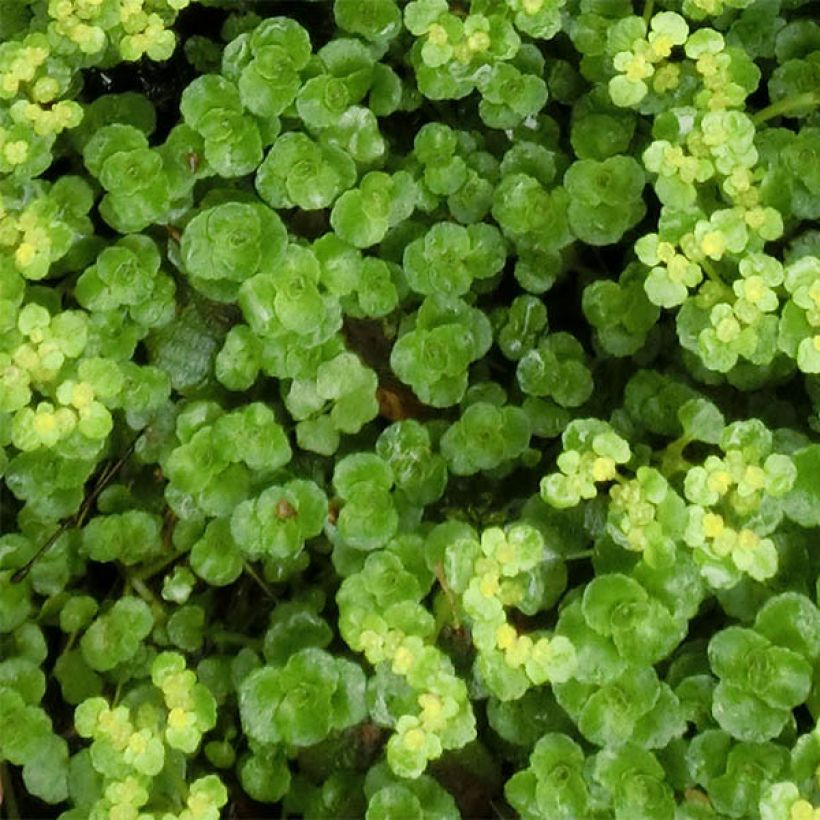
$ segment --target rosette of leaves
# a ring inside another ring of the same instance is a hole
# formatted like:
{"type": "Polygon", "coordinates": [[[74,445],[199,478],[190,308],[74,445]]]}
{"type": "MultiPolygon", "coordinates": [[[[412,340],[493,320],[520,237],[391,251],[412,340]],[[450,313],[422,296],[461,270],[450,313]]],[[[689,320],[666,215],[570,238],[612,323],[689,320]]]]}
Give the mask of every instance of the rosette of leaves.
{"type": "Polygon", "coordinates": [[[89,625],[80,639],[79,648],[88,667],[99,672],[110,671],[119,664],[129,661],[137,654],[143,641],[150,632],[154,624],[154,617],[148,605],[140,599],[132,596],[126,596],[119,599],[109,608],[97,616],[89,625]]]}
{"type": "Polygon", "coordinates": [[[243,176],[253,171],[262,160],[263,142],[260,130],[255,119],[244,111],[240,92],[234,83],[224,77],[214,74],[206,74],[197,78],[185,88],[180,101],[180,110],[186,124],[193,128],[203,139],[203,153],[208,164],[217,175],[229,178],[243,176]]]}
{"type": "Polygon", "coordinates": [[[287,437],[268,406],[253,402],[227,414],[213,402],[192,402],[177,418],[176,431],[179,444],[169,451],[163,462],[169,483],[166,495],[181,519],[203,513],[216,516],[226,515],[251,494],[252,480],[272,473],[290,461],[292,453],[287,437]]]}
{"type": "Polygon", "coordinates": [[[226,202],[203,210],[188,223],[183,233],[180,245],[181,261],[192,284],[210,298],[225,301],[235,300],[241,284],[259,272],[274,269],[282,262],[287,247],[287,232],[279,216],[267,206],[257,202],[226,202]]]}
{"type": "Polygon", "coordinates": [[[518,30],[540,40],[549,40],[560,30],[561,20],[561,11],[565,4],[562,0],[513,0],[511,7],[515,13],[514,24],[518,30]]]}
{"type": "Polygon", "coordinates": [[[523,356],[518,362],[516,376],[519,384],[524,393],[537,397],[549,397],[563,407],[576,407],[582,405],[591,396],[594,386],[592,376],[586,362],[586,356],[581,345],[575,337],[567,333],[559,332],[545,335],[540,342],[523,356]]]}
{"type": "Polygon", "coordinates": [[[295,558],[303,548],[305,541],[321,533],[327,516],[328,506],[324,492],[312,481],[294,479],[281,486],[269,486],[256,498],[244,501],[236,506],[231,516],[230,530],[234,540],[244,554],[253,559],[270,558],[281,560],[295,558]]]}
{"type": "Polygon", "coordinates": [[[618,155],[599,161],[589,159],[579,160],[572,164],[564,176],[564,185],[570,197],[568,212],[569,224],[574,234],[582,241],[592,245],[604,245],[616,243],[627,230],[637,224],[644,217],[646,206],[641,195],[645,184],[645,174],[640,164],[630,156],[618,155]]]}
{"type": "Polygon", "coordinates": [[[161,257],[158,249],[152,240],[142,235],[132,235],[121,238],[117,243],[106,248],[99,254],[96,261],[83,272],[76,284],[75,295],[80,304],[88,310],[96,312],[113,311],[123,309],[136,324],[145,329],[161,326],[173,318],[175,311],[175,285],[168,275],[160,271],[161,257]]]}
{"type": "Polygon", "coordinates": [[[492,343],[492,330],[488,319],[484,314],[461,300],[434,295],[426,298],[419,309],[406,324],[391,352],[390,363],[397,376],[412,388],[421,401],[435,407],[452,406],[460,401],[467,387],[469,365],[484,355],[492,343]]]}
{"type": "MultiPolygon", "coordinates": [[[[278,355],[283,357],[289,353],[285,339],[302,346],[317,346],[331,339],[341,326],[341,308],[338,298],[321,287],[321,266],[312,249],[291,243],[279,262],[272,270],[268,268],[245,281],[239,291],[239,304],[252,330],[263,338],[280,340],[278,355]]],[[[313,374],[321,359],[313,361],[309,373],[313,374]]]]}
{"type": "Polygon", "coordinates": [[[447,196],[455,193],[468,180],[468,164],[458,151],[459,143],[459,133],[443,123],[434,122],[423,125],[416,135],[414,141],[414,155],[423,166],[422,182],[429,191],[438,196],[447,196]]]}
{"type": "Polygon", "coordinates": [[[378,379],[375,373],[363,364],[354,353],[343,352],[319,365],[314,378],[294,379],[284,394],[285,404],[293,418],[297,421],[296,432],[298,444],[305,449],[329,455],[337,450],[341,434],[354,434],[378,414],[378,402],[376,398],[378,379]]]}
{"type": "Polygon", "coordinates": [[[516,127],[527,117],[536,115],[545,105],[548,95],[547,86],[543,79],[535,72],[522,71],[511,62],[497,62],[488,73],[481,75],[478,86],[482,98],[479,107],[479,114],[486,125],[492,128],[507,129],[516,127]]]}
{"type": "Polygon", "coordinates": [[[565,188],[559,187],[549,190],[536,178],[526,173],[516,172],[504,175],[496,189],[493,200],[492,215],[506,236],[513,241],[519,250],[531,253],[544,253],[557,251],[570,243],[572,238],[568,220],[569,196],[565,188]]]}
{"type": "Polygon", "coordinates": [[[112,124],[100,128],[84,147],[83,156],[86,167],[100,182],[106,192],[99,207],[101,216],[115,229],[123,233],[137,232],[155,223],[163,223],[167,221],[172,203],[169,183],[165,171],[162,154],[149,146],[147,138],[142,131],[130,125],[112,124]]]}
{"type": "Polygon", "coordinates": [[[364,699],[365,677],[360,667],[350,661],[336,657],[318,648],[305,648],[292,655],[282,667],[264,666],[250,673],[242,682],[239,693],[239,707],[243,728],[249,737],[263,744],[285,744],[298,747],[312,746],[326,738],[331,732],[341,730],[362,720],[367,713],[364,699]]]}
{"type": "Polygon", "coordinates": [[[88,215],[94,200],[93,193],[88,183],[79,176],[64,175],[52,184],[41,180],[33,181],[24,189],[0,180],[0,196],[3,208],[0,220],[4,235],[0,257],[3,261],[3,284],[0,299],[5,302],[18,292],[22,284],[14,275],[14,271],[26,280],[37,281],[71,266],[85,264],[87,240],[94,230],[88,215]]]}
{"type": "Polygon", "coordinates": [[[535,820],[540,817],[566,818],[583,816],[588,810],[590,800],[589,787],[584,774],[585,754],[579,745],[565,734],[548,732],[539,739],[530,755],[528,767],[515,773],[505,784],[505,795],[524,820],[535,820]]]}
{"type": "Polygon", "coordinates": [[[250,112],[266,121],[266,127],[278,130],[278,118],[294,101],[302,83],[300,73],[307,65],[311,57],[311,44],[308,32],[294,20],[286,17],[276,16],[264,20],[251,31],[234,39],[226,50],[223,59],[223,69],[227,78],[236,83],[242,104],[250,112]]]}
{"type": "Polygon", "coordinates": [[[315,241],[312,248],[320,264],[322,282],[331,293],[340,297],[343,310],[346,315],[357,318],[370,317],[381,317],[390,313],[398,304],[400,295],[406,288],[402,280],[400,267],[375,256],[363,256],[359,249],[341,240],[336,234],[331,232],[324,235],[315,241]]]}
{"type": "MultiPolygon", "coordinates": [[[[719,729],[709,728],[694,738],[686,754],[686,762],[693,781],[708,791],[711,802],[717,810],[729,816],[758,815],[762,817],[778,817],[777,813],[766,814],[770,804],[766,798],[772,785],[782,785],[790,772],[788,749],[774,742],[733,742],[731,736],[719,729]]],[[[788,812],[788,803],[798,801],[784,801],[788,812]]]]}
{"type": "MultiPolygon", "coordinates": [[[[51,131],[39,133],[26,118],[15,117],[14,106],[8,107],[4,106],[0,111],[0,132],[3,136],[4,149],[0,154],[0,173],[23,184],[39,176],[48,169],[52,161],[52,153],[57,134],[51,131]]],[[[77,108],[64,112],[70,115],[66,118],[76,124],[77,116],[77,108]]],[[[25,59],[25,53],[18,54],[17,59],[25,59]]]]}
{"type": "Polygon", "coordinates": [[[440,447],[449,469],[455,475],[471,475],[483,470],[491,470],[509,463],[519,457],[529,445],[531,431],[529,418],[522,408],[509,405],[499,406],[489,402],[479,401],[467,407],[457,422],[450,426],[441,438],[440,447]]]}
{"type": "Polygon", "coordinates": [[[358,550],[370,551],[383,547],[398,530],[399,518],[391,493],[394,483],[393,471],[388,463],[374,453],[355,453],[345,457],[337,462],[333,474],[333,483],[342,504],[336,523],[336,534],[343,543],[358,550]]]}
{"type": "Polygon", "coordinates": [[[381,433],[376,443],[376,453],[389,464],[395,478],[397,495],[402,495],[413,505],[423,506],[434,503],[444,492],[447,482],[447,467],[444,458],[434,451],[432,440],[428,429],[418,421],[411,418],[393,423],[381,433]]]}
{"type": "MultiPolygon", "coordinates": [[[[297,96],[296,108],[305,125],[314,132],[329,128],[332,135],[337,124],[351,107],[356,108],[370,90],[376,78],[376,62],[370,49],[358,39],[339,37],[321,48],[318,53],[317,69],[320,65],[324,70],[308,79],[297,96]]],[[[389,110],[382,113],[393,113],[389,110]]]]}
{"type": "Polygon", "coordinates": [[[547,309],[542,300],[530,295],[516,296],[508,308],[501,309],[494,316],[496,327],[496,344],[507,359],[517,361],[536,346],[537,342],[548,329],[547,309]]]}
{"type": "Polygon", "coordinates": [[[660,317],[660,309],[647,298],[644,288],[644,275],[639,264],[630,264],[624,271],[617,282],[609,279],[600,279],[593,282],[584,289],[582,304],[585,317],[595,329],[596,338],[602,349],[612,355],[621,357],[634,354],[644,346],[648,335],[660,317]]]}
{"type": "Polygon", "coordinates": [[[256,176],[256,188],[263,200],[274,208],[290,208],[296,206],[305,210],[311,210],[330,207],[340,194],[354,185],[357,176],[355,163],[345,151],[337,146],[317,143],[305,134],[298,132],[289,132],[277,138],[258,170],[256,176]]]}
{"type": "Polygon", "coordinates": [[[380,171],[371,171],[363,176],[357,188],[346,191],[335,201],[330,218],[331,225],[341,239],[358,248],[370,247],[383,240],[389,229],[410,216],[416,207],[417,193],[415,181],[409,173],[400,171],[390,174],[380,171]]]}
{"type": "Polygon", "coordinates": [[[771,598],[758,612],[752,628],[731,626],[715,634],[709,644],[709,663],[719,680],[712,703],[712,714],[724,731],[741,741],[760,742],[776,738],[790,718],[794,708],[805,701],[812,686],[813,668],[820,653],[820,613],[808,598],[797,593],[788,592],[771,598]]]}
{"type": "Polygon", "coordinates": [[[436,294],[447,297],[462,296],[469,291],[474,281],[491,278],[502,269],[506,261],[505,243],[498,229],[485,223],[477,223],[466,227],[448,222],[441,222],[435,224],[421,237],[408,244],[403,254],[403,269],[410,288],[415,292],[426,296],[436,294]]]}
{"type": "Polygon", "coordinates": [[[121,561],[125,566],[137,564],[159,555],[162,550],[161,529],[162,523],[160,517],[138,509],[132,509],[108,515],[100,515],[93,518],[83,530],[81,552],[94,561],[121,561]]]}
{"type": "Polygon", "coordinates": [[[664,768],[653,753],[632,744],[627,743],[602,750],[595,756],[594,777],[608,795],[615,820],[627,820],[631,817],[641,816],[650,817],[665,817],[675,814],[675,797],[672,789],[666,780],[664,768]]]}

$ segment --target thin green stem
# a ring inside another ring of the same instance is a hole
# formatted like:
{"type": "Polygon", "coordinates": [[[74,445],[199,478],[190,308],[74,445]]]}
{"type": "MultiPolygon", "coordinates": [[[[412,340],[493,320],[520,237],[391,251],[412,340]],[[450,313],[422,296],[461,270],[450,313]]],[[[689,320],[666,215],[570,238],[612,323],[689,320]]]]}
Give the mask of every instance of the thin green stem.
{"type": "Polygon", "coordinates": [[[156,621],[160,622],[164,621],[166,615],[164,607],[144,582],[142,579],[134,577],[128,577],[127,582],[150,607],[154,615],[156,621]]]}
{"type": "Polygon", "coordinates": [[[61,655],[67,654],[72,648],[75,643],[79,633],[80,632],[76,631],[71,633],[68,637],[66,644],[61,653],[61,655]]]}
{"type": "Polygon", "coordinates": [[[593,556],[596,551],[593,549],[589,549],[584,551],[583,551],[564,557],[564,561],[568,562],[570,561],[581,560],[589,558],[593,556]]]}
{"type": "Polygon", "coordinates": [[[245,570],[261,588],[267,597],[274,598],[273,593],[270,588],[256,571],[249,562],[243,560],[243,566],[245,570]]]}
{"type": "Polygon", "coordinates": [[[667,478],[672,475],[685,470],[690,466],[688,461],[683,458],[683,450],[694,440],[685,434],[671,442],[661,451],[657,460],[661,473],[667,478]]]}
{"type": "Polygon", "coordinates": [[[709,259],[704,258],[698,263],[706,274],[708,279],[717,285],[724,289],[728,289],[729,286],[709,259]]]}
{"type": "Polygon", "coordinates": [[[5,763],[0,763],[0,805],[5,806],[5,815],[8,820],[19,820],[21,816],[19,810],[10,774],[5,763]]]}
{"type": "Polygon", "coordinates": [[[131,574],[130,579],[138,579],[142,581],[147,581],[184,555],[186,551],[176,551],[171,554],[163,557],[154,562],[147,565],[138,572],[131,574]]]}
{"type": "Polygon", "coordinates": [[[643,13],[643,20],[648,26],[653,14],[654,10],[654,0],[646,0],[643,13]]]}
{"type": "Polygon", "coordinates": [[[812,108],[820,104],[820,90],[814,91],[806,92],[782,99],[762,109],[752,116],[752,121],[756,126],[778,116],[786,116],[794,112],[804,108],[812,108]]]}
{"type": "Polygon", "coordinates": [[[244,634],[223,630],[218,630],[209,638],[216,643],[224,643],[236,645],[258,650],[260,646],[260,641],[244,634]]]}
{"type": "Polygon", "coordinates": [[[440,561],[436,563],[434,570],[436,577],[444,593],[450,609],[453,625],[456,630],[460,630],[461,626],[458,614],[456,601],[452,591],[447,583],[442,562],[440,561]]]}

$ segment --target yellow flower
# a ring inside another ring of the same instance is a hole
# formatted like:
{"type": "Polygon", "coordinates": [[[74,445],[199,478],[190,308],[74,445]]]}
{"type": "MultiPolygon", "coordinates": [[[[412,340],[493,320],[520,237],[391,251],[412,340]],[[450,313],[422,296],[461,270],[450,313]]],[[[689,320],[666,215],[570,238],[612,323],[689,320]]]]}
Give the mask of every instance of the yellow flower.
{"type": "Polygon", "coordinates": [[[633,55],[631,59],[627,61],[624,72],[627,78],[632,82],[636,82],[649,77],[653,74],[653,70],[649,62],[642,55],[633,55]]]}
{"type": "Polygon", "coordinates": [[[674,64],[668,64],[659,68],[656,72],[653,79],[653,87],[656,92],[663,92],[672,90],[678,87],[680,80],[680,70],[678,65],[674,64]]]}
{"type": "Polygon", "coordinates": [[[716,470],[710,473],[707,479],[707,486],[711,491],[716,492],[720,495],[724,495],[732,485],[733,481],[730,473],[724,469],[716,470]]]}
{"type": "Polygon", "coordinates": [[[611,480],[615,477],[617,473],[615,461],[610,457],[604,456],[598,456],[594,461],[590,470],[592,477],[595,482],[602,482],[611,480]]]}
{"type": "Polygon", "coordinates": [[[19,269],[25,269],[34,261],[37,252],[35,247],[33,244],[23,241],[15,252],[15,261],[19,269]]]}
{"type": "Polygon", "coordinates": [[[478,31],[470,35],[467,42],[469,49],[473,52],[481,52],[486,50],[491,46],[491,41],[487,33],[482,31],[478,31]]]}
{"type": "Polygon", "coordinates": [[[515,667],[519,667],[525,664],[530,657],[533,649],[533,640],[528,636],[522,634],[506,652],[505,658],[508,665],[515,667]]]}
{"type": "Polygon", "coordinates": [[[175,707],[169,711],[167,722],[169,728],[176,729],[182,729],[188,727],[191,723],[191,713],[187,712],[181,708],[175,707]]]}
{"type": "Polygon", "coordinates": [[[810,802],[804,799],[800,799],[791,805],[789,816],[789,820],[817,820],[820,815],[820,810],[816,809],[810,802]]]}
{"type": "Polygon", "coordinates": [[[705,513],[703,520],[703,528],[704,534],[708,539],[713,539],[720,535],[725,526],[722,516],[714,513],[705,513]]]}
{"type": "Polygon", "coordinates": [[[418,702],[422,710],[420,719],[425,729],[432,732],[439,731],[445,727],[446,723],[446,719],[444,713],[443,704],[440,697],[429,691],[418,696],[418,702]]]}
{"type": "Polygon", "coordinates": [[[760,542],[760,538],[756,533],[749,529],[743,528],[738,534],[736,544],[736,548],[743,550],[750,550],[756,548],[760,542]]]}
{"type": "Polygon", "coordinates": [[[3,151],[6,161],[12,165],[19,165],[23,163],[27,160],[29,153],[29,146],[24,140],[16,140],[5,144],[3,151]]]}
{"type": "Polygon", "coordinates": [[[671,53],[674,42],[669,35],[660,34],[656,36],[651,36],[649,53],[653,59],[657,62],[668,57],[671,53]]]}
{"type": "Polygon", "coordinates": [[[701,241],[701,249],[703,253],[713,259],[718,260],[722,257],[726,249],[726,242],[724,237],[721,232],[712,230],[706,233],[701,241]]]}
{"type": "Polygon", "coordinates": [[[427,33],[428,40],[435,45],[445,45],[448,41],[448,37],[447,32],[444,27],[437,23],[434,23],[428,28],[427,33]]]}
{"type": "Polygon", "coordinates": [[[493,573],[486,573],[481,576],[479,583],[479,592],[485,597],[490,598],[496,596],[500,588],[497,574],[493,573]]]}
{"type": "Polygon", "coordinates": [[[676,252],[673,244],[667,241],[659,241],[656,252],[658,259],[666,264],[670,263],[676,256],[676,252]]]}
{"type": "Polygon", "coordinates": [[[408,648],[402,646],[397,649],[393,657],[392,670],[396,675],[405,675],[411,670],[414,660],[414,655],[408,648]]]}
{"type": "Polygon", "coordinates": [[[412,751],[418,751],[424,747],[426,738],[425,732],[419,728],[414,728],[407,731],[404,735],[403,741],[405,746],[412,751]]]}
{"type": "Polygon", "coordinates": [[[517,632],[510,624],[505,623],[496,630],[496,644],[500,650],[508,650],[513,646],[517,639],[517,632]]]}

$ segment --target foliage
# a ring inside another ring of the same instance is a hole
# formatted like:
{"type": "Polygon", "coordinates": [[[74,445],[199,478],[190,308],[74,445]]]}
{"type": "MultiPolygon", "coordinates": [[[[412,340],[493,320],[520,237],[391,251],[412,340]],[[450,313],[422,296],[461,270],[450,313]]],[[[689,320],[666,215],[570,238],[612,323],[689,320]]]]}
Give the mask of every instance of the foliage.
{"type": "Polygon", "coordinates": [[[397,818],[499,817],[807,820],[820,815],[820,622],[817,544],[820,502],[820,35],[813,4],[799,0],[670,0],[664,4],[562,0],[313,0],[301,3],[207,0],[5,0],[0,3],[0,816],[182,820],[269,816],[397,818]]]}

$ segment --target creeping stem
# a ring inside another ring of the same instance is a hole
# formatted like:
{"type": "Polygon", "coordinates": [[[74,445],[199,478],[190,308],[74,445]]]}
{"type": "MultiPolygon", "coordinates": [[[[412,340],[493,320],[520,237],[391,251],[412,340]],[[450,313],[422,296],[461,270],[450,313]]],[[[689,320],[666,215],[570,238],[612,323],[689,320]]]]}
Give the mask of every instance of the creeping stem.
{"type": "Polygon", "coordinates": [[[11,580],[14,584],[23,581],[33,566],[59,539],[64,532],[73,527],[81,526],[102,490],[108,485],[119,472],[130,457],[142,432],[140,431],[123,453],[116,461],[105,466],[98,477],[94,486],[85,498],[77,513],[63,520],[58,527],[40,547],[28,561],[12,575],[11,580]]]}
{"type": "Polygon", "coordinates": [[[756,126],[778,116],[786,116],[802,109],[807,108],[812,108],[820,104],[820,89],[814,91],[806,92],[782,99],[762,109],[752,116],[752,120],[756,126]]]}

